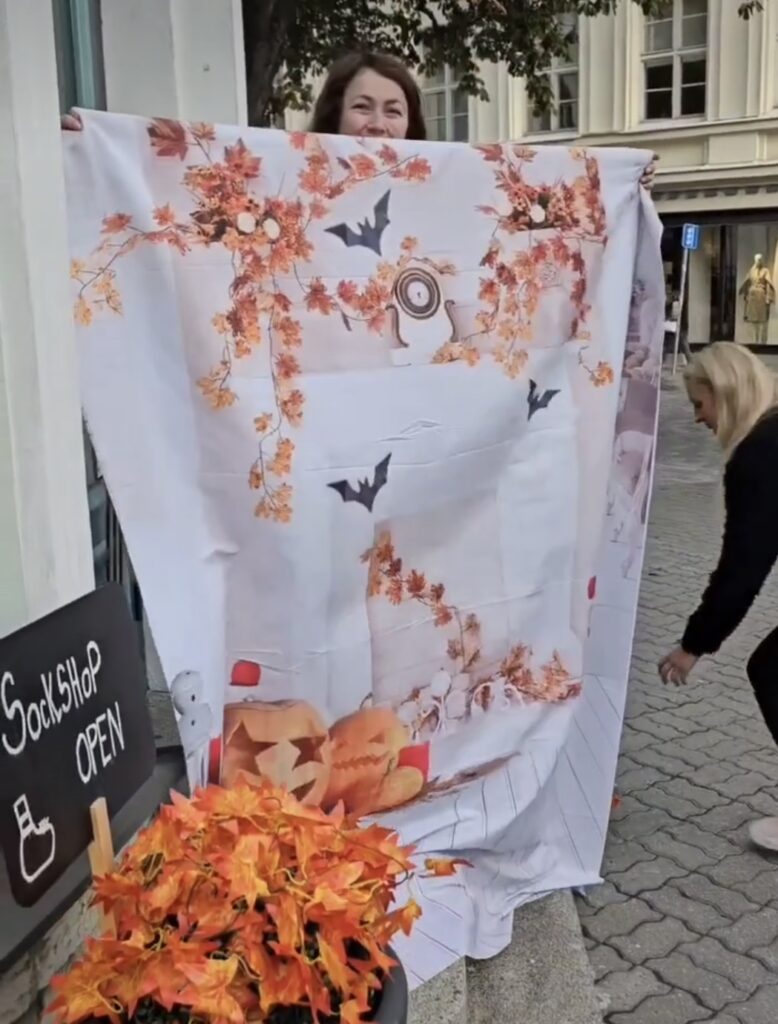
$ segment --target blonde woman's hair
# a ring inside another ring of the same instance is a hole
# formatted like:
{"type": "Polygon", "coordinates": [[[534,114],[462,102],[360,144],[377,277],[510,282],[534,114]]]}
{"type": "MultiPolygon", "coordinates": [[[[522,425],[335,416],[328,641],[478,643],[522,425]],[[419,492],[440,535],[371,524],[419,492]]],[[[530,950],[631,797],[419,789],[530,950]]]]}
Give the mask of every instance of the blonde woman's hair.
{"type": "Polygon", "coordinates": [[[763,361],[744,346],[729,342],[715,342],[699,352],[692,360],[684,374],[685,383],[706,386],[713,392],[717,416],[716,435],[727,456],[731,455],[737,446],[768,411],[778,405],[778,377],[770,371],[763,361]]]}

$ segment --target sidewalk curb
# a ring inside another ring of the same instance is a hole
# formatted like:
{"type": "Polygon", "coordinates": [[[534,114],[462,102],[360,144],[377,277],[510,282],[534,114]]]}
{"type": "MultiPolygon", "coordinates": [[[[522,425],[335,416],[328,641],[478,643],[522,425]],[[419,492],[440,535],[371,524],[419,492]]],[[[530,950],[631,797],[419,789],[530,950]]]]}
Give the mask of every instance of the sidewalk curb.
{"type": "Polygon", "coordinates": [[[412,994],[409,1024],[514,1024],[602,1024],[602,1014],[594,985],[594,975],[585,947],[578,916],[572,894],[565,890],[526,905],[516,912],[512,944],[494,959],[479,961],[463,959],[412,994]]]}

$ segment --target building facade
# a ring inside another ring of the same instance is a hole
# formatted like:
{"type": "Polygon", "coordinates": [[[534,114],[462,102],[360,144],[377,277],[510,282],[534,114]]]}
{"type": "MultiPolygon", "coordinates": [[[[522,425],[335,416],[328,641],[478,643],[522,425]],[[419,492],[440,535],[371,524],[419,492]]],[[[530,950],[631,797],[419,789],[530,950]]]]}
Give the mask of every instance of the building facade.
{"type": "MultiPolygon", "coordinates": [[[[724,339],[749,344],[778,344],[778,316],[773,288],[778,286],[778,0],[764,0],[764,11],[747,22],[738,16],[737,0],[669,0],[663,14],[647,19],[637,5],[625,0],[615,15],[580,20],[577,44],[549,70],[555,107],[544,113],[534,112],[522,81],[510,78],[503,66],[486,66],[481,70],[490,96],[488,103],[463,97],[451,72],[422,83],[431,138],[479,142],[519,138],[536,143],[632,146],[656,152],[660,159],[654,198],[665,225],[663,245],[669,310],[681,284],[681,228],[685,221],[700,224],[700,247],[690,255],[686,325],[693,345],[724,339]],[[752,272],[758,255],[767,274],[752,272]]],[[[289,120],[299,128],[306,118],[297,114],[289,120]]]]}

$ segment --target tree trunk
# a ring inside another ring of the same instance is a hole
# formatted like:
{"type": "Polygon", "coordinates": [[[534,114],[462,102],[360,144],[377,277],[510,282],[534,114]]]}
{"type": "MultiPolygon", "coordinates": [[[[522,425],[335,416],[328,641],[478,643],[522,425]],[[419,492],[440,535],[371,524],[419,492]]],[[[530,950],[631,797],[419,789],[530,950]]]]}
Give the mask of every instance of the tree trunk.
{"type": "Polygon", "coordinates": [[[269,122],[275,79],[283,64],[283,58],[287,43],[288,28],[296,16],[297,0],[243,0],[244,36],[247,77],[248,122],[255,126],[267,126],[269,122]]]}

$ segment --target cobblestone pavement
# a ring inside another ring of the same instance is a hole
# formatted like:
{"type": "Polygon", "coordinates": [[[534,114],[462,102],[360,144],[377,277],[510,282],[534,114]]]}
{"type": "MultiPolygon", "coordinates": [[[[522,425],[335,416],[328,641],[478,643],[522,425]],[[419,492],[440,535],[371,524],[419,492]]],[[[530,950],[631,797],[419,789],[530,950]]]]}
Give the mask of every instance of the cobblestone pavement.
{"type": "Polygon", "coordinates": [[[676,641],[718,555],[722,501],[719,452],[708,432],[692,424],[682,387],[669,383],[663,392],[659,455],[617,788],[621,801],[613,813],[603,869],[604,884],[579,901],[581,920],[609,1024],[685,1024],[700,1020],[721,1024],[778,1024],[778,857],[763,856],[750,845],[746,825],[753,817],[778,814],[778,754],[759,715],[743,670],[748,654],[778,620],[778,585],[773,577],[747,620],[717,658],[702,661],[687,689],[664,688],[657,677],[656,662],[676,641]]]}

